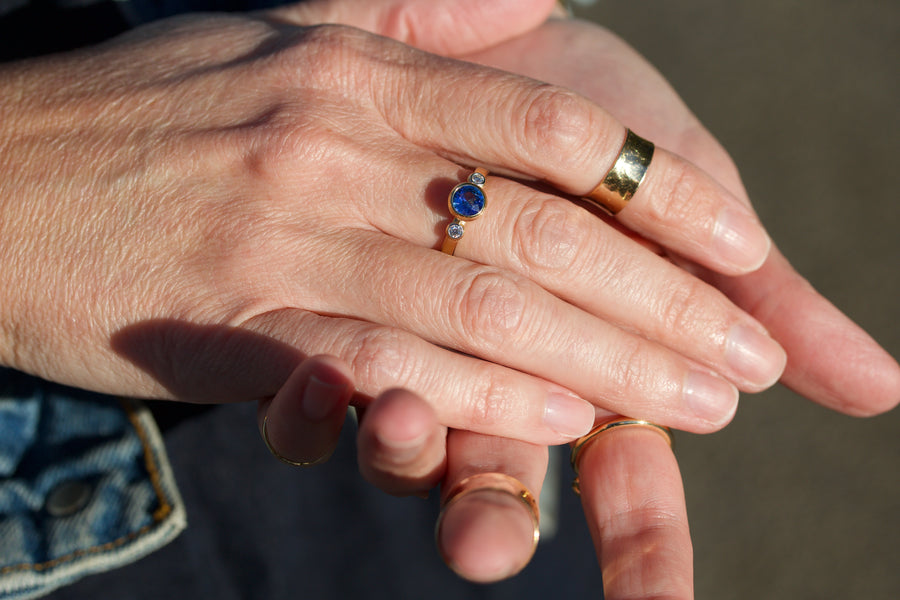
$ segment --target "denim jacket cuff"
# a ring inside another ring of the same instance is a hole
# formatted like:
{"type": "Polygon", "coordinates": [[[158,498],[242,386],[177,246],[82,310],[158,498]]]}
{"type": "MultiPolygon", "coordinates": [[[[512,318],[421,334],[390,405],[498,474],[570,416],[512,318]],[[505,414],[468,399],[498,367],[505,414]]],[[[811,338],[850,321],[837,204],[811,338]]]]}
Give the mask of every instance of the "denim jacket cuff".
{"type": "Polygon", "coordinates": [[[139,401],[118,399],[52,384],[12,371],[0,369],[0,600],[36,598],[91,573],[109,570],[137,560],[173,540],[186,526],[185,509],[178,492],[161,436],[148,409],[139,401]]]}

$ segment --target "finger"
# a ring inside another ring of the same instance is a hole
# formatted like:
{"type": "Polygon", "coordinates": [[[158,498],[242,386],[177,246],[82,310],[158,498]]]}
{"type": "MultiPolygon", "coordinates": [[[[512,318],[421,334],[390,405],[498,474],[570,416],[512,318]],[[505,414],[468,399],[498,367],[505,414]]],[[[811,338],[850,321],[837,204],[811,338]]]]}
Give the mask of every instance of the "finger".
{"type": "Polygon", "coordinates": [[[720,428],[733,417],[739,392],[732,383],[663,346],[626,331],[562,301],[524,277],[466,261],[449,259],[445,255],[377,235],[361,234],[341,248],[357,267],[351,277],[339,287],[327,289],[323,295],[346,307],[347,312],[373,322],[386,323],[472,355],[553,381],[603,408],[697,432],[708,432],[720,428]],[[380,277],[376,275],[393,271],[406,260],[416,263],[416,278],[380,277]],[[427,296],[422,291],[423,282],[433,282],[427,296]]]}
{"type": "Polygon", "coordinates": [[[242,387],[235,392],[238,399],[247,393],[244,389],[263,389],[284,377],[283,370],[300,356],[323,354],[338,357],[348,365],[360,394],[373,398],[386,389],[401,387],[421,397],[434,408],[438,421],[443,425],[545,444],[564,443],[586,433],[594,422],[594,406],[559,385],[507,368],[434,346],[406,331],[356,320],[322,316],[299,310],[286,309],[256,317],[243,324],[240,331],[267,340],[267,344],[255,344],[253,356],[221,344],[209,350],[215,352],[210,361],[215,363],[214,372],[227,372],[235,354],[241,357],[241,374],[235,381],[242,387]]]}
{"type": "Polygon", "coordinates": [[[580,455],[579,462],[581,499],[602,570],[604,585],[604,597],[610,600],[642,598],[693,599],[692,549],[681,478],[676,461],[665,439],[652,429],[641,427],[621,427],[599,434],[580,455]]]}
{"type": "Polygon", "coordinates": [[[721,277],[706,273],[708,277],[739,305],[743,306],[766,326],[785,348],[788,354],[788,362],[782,381],[796,392],[828,407],[854,416],[871,416],[894,409],[900,401],[900,365],[864,331],[821,295],[795,271],[778,251],[774,250],[764,267],[756,273],[738,278],[721,277]]]}
{"type": "Polygon", "coordinates": [[[441,489],[445,505],[436,530],[436,543],[446,563],[459,575],[471,581],[485,583],[498,581],[512,576],[522,570],[530,560],[536,545],[535,517],[521,498],[509,493],[487,489],[461,497],[446,505],[449,495],[460,482],[471,476],[484,473],[498,473],[510,476],[521,482],[535,499],[539,497],[548,462],[547,448],[505,439],[454,430],[449,433],[447,441],[447,475],[441,489]]]}
{"type": "Polygon", "coordinates": [[[353,389],[352,377],[346,365],[334,357],[324,356],[315,356],[304,361],[298,366],[273,398],[259,402],[257,414],[260,432],[273,454],[287,462],[309,464],[323,462],[329,458],[337,444],[353,389]]]}
{"type": "Polygon", "coordinates": [[[382,394],[366,407],[364,416],[361,420],[358,435],[358,460],[361,473],[369,481],[387,493],[395,495],[425,495],[438,484],[443,476],[446,463],[446,428],[441,426],[432,407],[412,393],[401,389],[395,389],[382,394]]]}
{"type": "MultiPolygon", "coordinates": [[[[601,108],[573,92],[517,76],[490,71],[470,64],[435,61],[414,72],[412,85],[417,89],[417,112],[398,106],[393,91],[376,89],[372,99],[377,110],[390,125],[415,144],[426,147],[462,164],[481,165],[496,171],[520,174],[549,182],[565,192],[581,196],[593,190],[611,168],[625,139],[625,127],[601,108]],[[472,110],[472,97],[490,109],[472,110]],[[424,123],[415,115],[428,114],[432,116],[424,123]]],[[[702,170],[674,154],[658,147],[641,186],[619,218],[633,230],[691,259],[726,274],[742,274],[760,267],[770,248],[770,240],[753,212],[702,170]]],[[[403,73],[407,82],[411,76],[408,70],[403,73]]]]}
{"type": "MultiPolygon", "coordinates": [[[[743,390],[757,392],[774,384],[782,373],[786,359],[783,351],[764,327],[711,286],[701,282],[654,253],[593,214],[560,197],[498,177],[489,177],[484,189],[490,200],[484,214],[465,228],[469,232],[458,242],[456,255],[522,275],[563,300],[603,320],[658,343],[720,374],[743,390]]],[[[451,165],[434,166],[448,175],[447,190],[436,199],[424,197],[421,203],[408,203],[403,211],[385,211],[371,205],[371,223],[380,230],[419,245],[437,246],[434,231],[449,221],[445,198],[450,188],[451,165]],[[442,200],[444,208],[431,208],[442,200]]],[[[492,359],[526,370],[532,367],[509,362],[512,350],[520,356],[533,347],[535,363],[546,360],[542,341],[527,339],[512,345],[505,331],[499,348],[493,349],[492,359]]],[[[546,310],[538,307],[533,315],[523,316],[533,326],[549,318],[557,319],[566,308],[551,299],[546,310]]],[[[465,327],[465,334],[473,342],[463,350],[480,353],[489,341],[476,339],[489,335],[481,327],[465,327]]],[[[455,348],[457,341],[442,336],[446,323],[419,333],[455,348]]],[[[411,299],[406,329],[430,322],[427,316],[416,311],[411,299]]],[[[380,290],[359,291],[349,287],[349,302],[371,296],[393,298],[380,290]]],[[[449,265],[442,276],[447,288],[462,284],[449,265]]],[[[439,297],[452,298],[452,289],[437,292],[439,297]]],[[[599,335],[607,330],[592,326],[587,329],[599,335]]],[[[378,197],[388,197],[391,191],[386,187],[378,197]]],[[[569,339],[569,332],[561,331],[559,335],[569,339]]],[[[362,306],[353,306],[353,311],[366,309],[362,306]]],[[[568,387],[575,384],[557,380],[568,387]]],[[[386,315],[370,315],[377,320],[386,315]]]]}
{"type": "Polygon", "coordinates": [[[359,0],[321,0],[290,5],[269,11],[273,16],[291,23],[306,25],[333,23],[349,25],[392,38],[421,49],[447,56],[455,56],[480,50],[525,32],[537,26],[547,18],[554,6],[554,0],[495,0],[489,3],[478,0],[383,0],[367,3],[365,9],[361,9],[359,0]]]}

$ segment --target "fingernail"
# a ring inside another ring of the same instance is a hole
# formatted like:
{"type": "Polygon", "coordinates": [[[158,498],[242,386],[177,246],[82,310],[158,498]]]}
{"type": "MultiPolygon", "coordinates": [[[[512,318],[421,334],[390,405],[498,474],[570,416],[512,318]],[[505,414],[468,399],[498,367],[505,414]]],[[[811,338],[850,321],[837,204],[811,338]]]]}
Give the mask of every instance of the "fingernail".
{"type": "Polygon", "coordinates": [[[741,270],[747,272],[755,270],[761,266],[767,258],[771,245],[771,240],[758,220],[753,216],[737,210],[726,208],[719,213],[713,232],[713,241],[714,249],[721,261],[741,270]]]}
{"type": "Polygon", "coordinates": [[[691,371],[685,377],[683,385],[683,394],[686,405],[695,415],[704,420],[715,425],[720,425],[726,423],[733,417],[738,401],[738,390],[731,383],[717,376],[697,371],[691,371]]]}
{"type": "Polygon", "coordinates": [[[593,426],[595,411],[593,405],[580,398],[566,394],[552,393],[547,397],[544,414],[544,424],[551,429],[562,436],[574,439],[586,434],[593,426]]]}
{"type": "Polygon", "coordinates": [[[310,378],[306,386],[301,402],[301,406],[304,416],[311,421],[315,422],[324,420],[332,411],[338,399],[344,391],[344,385],[340,384],[332,384],[325,382],[313,375],[310,378]]]}
{"type": "Polygon", "coordinates": [[[786,360],[786,353],[776,341],[766,335],[747,325],[736,325],[730,331],[726,343],[725,352],[726,360],[731,367],[753,384],[766,388],[776,383],[785,368],[786,360]]]}

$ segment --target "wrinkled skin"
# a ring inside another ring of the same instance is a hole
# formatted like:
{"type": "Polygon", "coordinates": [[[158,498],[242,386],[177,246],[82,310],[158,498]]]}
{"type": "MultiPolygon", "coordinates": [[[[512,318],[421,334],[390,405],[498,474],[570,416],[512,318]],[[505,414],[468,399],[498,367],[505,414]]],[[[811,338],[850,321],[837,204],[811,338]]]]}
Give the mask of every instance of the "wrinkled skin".
{"type": "MultiPolygon", "coordinates": [[[[3,286],[0,355],[3,363],[59,381],[105,391],[197,401],[247,400],[275,395],[278,405],[300,395],[310,368],[307,355],[334,354],[325,420],[346,407],[348,385],[373,398],[360,438],[420,439],[413,461],[373,449],[362,470],[395,493],[425,489],[443,477],[445,487],[479,470],[510,472],[538,493],[547,459],[543,447],[459,430],[511,436],[540,444],[565,442],[588,428],[596,406],[697,431],[713,431],[731,419],[738,389],[759,391],[780,376],[785,356],[766,330],[787,350],[786,383],[820,402],[852,414],[873,414],[896,405],[900,378],[895,362],[798,278],[759,231],[731,162],[653,71],[611,35],[586,25],[554,23],[471,58],[576,89],[607,110],[560,89],[424,54],[350,29],[293,27],[338,20],[447,52],[446,41],[424,33],[421,25],[447,16],[439,8],[401,13],[388,1],[362,16],[348,3],[319,3],[255,17],[190,17],[145,28],[96,49],[3,68],[3,121],[0,145],[3,286]],[[660,146],[644,185],[615,227],[543,188],[496,176],[490,180],[491,209],[452,259],[435,252],[446,220],[445,192],[474,165],[545,182],[567,194],[584,194],[594,187],[617,153],[623,122],[660,146]],[[830,360],[866,364],[865,377],[835,380],[830,360]],[[744,238],[726,248],[716,232],[738,221],[744,238]],[[838,353],[823,356],[812,351],[822,335],[842,340],[838,353]],[[735,360],[735,348],[752,337],[761,360],[735,360]],[[713,285],[702,284],[654,253],[658,249],[713,285]],[[634,88],[614,85],[626,71],[648,104],[633,103],[634,88]],[[815,329],[797,330],[790,316],[812,312],[815,329]],[[575,55],[595,56],[587,77],[575,55]],[[598,295],[597,281],[622,283],[613,287],[598,295]],[[393,384],[409,388],[410,392],[380,393],[393,384]],[[407,417],[410,430],[389,429],[407,417]],[[686,187],[693,211],[684,213],[686,187]]],[[[634,431],[605,441],[581,463],[584,500],[611,598],[647,595],[690,597],[690,544],[676,464],[659,440],[634,431]],[[610,472],[633,473],[638,466],[665,483],[650,490],[641,479],[610,480],[610,472]],[[642,561],[622,561],[637,550],[642,561]]],[[[444,552],[463,574],[482,581],[510,575],[527,559],[514,535],[508,547],[497,547],[491,572],[474,572],[477,538],[456,535],[444,552]]],[[[503,21],[481,47],[527,30],[527,22],[503,21]]],[[[273,419],[272,443],[287,455],[284,421],[280,435],[273,419]]],[[[301,451],[314,456],[333,437],[332,433],[301,451]]]]}

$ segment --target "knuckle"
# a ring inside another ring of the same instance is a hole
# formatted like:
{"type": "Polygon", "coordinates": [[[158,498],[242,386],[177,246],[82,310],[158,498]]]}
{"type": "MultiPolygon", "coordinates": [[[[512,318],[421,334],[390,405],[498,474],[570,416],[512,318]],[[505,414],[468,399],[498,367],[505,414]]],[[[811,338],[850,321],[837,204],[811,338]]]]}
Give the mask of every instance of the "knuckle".
{"type": "Polygon", "coordinates": [[[580,254],[580,244],[592,238],[588,223],[577,214],[569,204],[546,198],[541,201],[531,202],[517,217],[513,226],[513,247],[518,249],[520,259],[527,271],[562,270],[571,268],[580,254]]]}
{"type": "Polygon", "coordinates": [[[708,302],[704,302],[704,295],[703,284],[698,280],[687,280],[677,284],[669,286],[666,293],[661,297],[656,311],[659,316],[657,337],[676,335],[686,335],[698,329],[698,325],[708,321],[708,302]]]}
{"type": "Polygon", "coordinates": [[[376,393],[389,387],[399,386],[406,387],[415,362],[415,353],[411,351],[410,339],[400,331],[389,327],[372,325],[356,333],[348,342],[345,358],[360,385],[374,391],[376,393]]]}
{"type": "Polygon", "coordinates": [[[253,128],[253,139],[244,155],[244,163],[246,170],[253,178],[266,184],[283,180],[297,170],[297,165],[320,163],[327,152],[332,152],[338,139],[324,128],[301,116],[287,114],[276,116],[280,109],[273,109],[268,121],[264,122],[253,128]]]}
{"type": "Polygon", "coordinates": [[[532,149],[537,158],[542,159],[546,157],[553,160],[544,164],[556,164],[559,156],[563,155],[576,162],[586,157],[597,141],[594,137],[598,129],[595,122],[596,118],[590,103],[573,92],[547,84],[543,84],[527,95],[524,102],[523,147],[532,149]]]}
{"type": "Polygon", "coordinates": [[[474,424],[480,431],[495,431],[513,422],[517,414],[515,405],[516,391],[515,382],[508,376],[484,366],[473,380],[477,382],[477,386],[470,394],[462,409],[462,417],[465,423],[474,424]]]}
{"type": "Polygon", "coordinates": [[[458,287],[461,291],[456,303],[458,307],[457,313],[462,332],[475,332],[478,336],[470,336],[470,339],[481,339],[494,344],[516,338],[522,323],[522,315],[527,303],[528,292],[524,280],[496,272],[483,270],[476,273],[466,282],[458,287]]]}
{"type": "Polygon", "coordinates": [[[646,216],[650,221],[674,227],[683,227],[697,222],[699,218],[712,218],[712,194],[699,170],[687,163],[679,161],[669,167],[659,180],[667,182],[655,193],[649,194],[646,206],[646,216]]]}
{"type": "Polygon", "coordinates": [[[323,24],[302,29],[298,42],[292,45],[284,63],[285,75],[288,81],[301,80],[304,88],[322,90],[359,99],[369,90],[374,72],[388,64],[400,60],[408,51],[406,46],[387,42],[384,38],[350,26],[335,24],[323,24]]]}
{"type": "Polygon", "coordinates": [[[652,399],[653,395],[649,394],[650,390],[646,390],[643,384],[649,373],[655,372],[653,362],[647,351],[645,344],[638,338],[622,340],[614,358],[607,363],[608,384],[611,389],[616,390],[620,397],[627,397],[652,399]]]}
{"type": "Polygon", "coordinates": [[[628,537],[634,536],[637,531],[643,536],[669,533],[673,531],[684,532],[687,528],[683,513],[675,507],[663,505],[657,500],[648,504],[633,506],[609,514],[604,520],[604,529],[613,532],[628,532],[620,534],[628,537]]]}
{"type": "MultiPolygon", "coordinates": [[[[336,70],[340,70],[348,65],[347,57],[354,55],[365,55],[369,36],[361,30],[349,26],[337,24],[321,24],[301,29],[297,43],[291,45],[291,49],[296,49],[301,53],[300,60],[318,65],[318,69],[313,69],[308,73],[304,72],[304,80],[309,76],[314,78],[318,76],[331,77],[331,84],[335,83],[333,78],[336,70]]],[[[321,81],[327,82],[328,78],[321,81]]]]}

